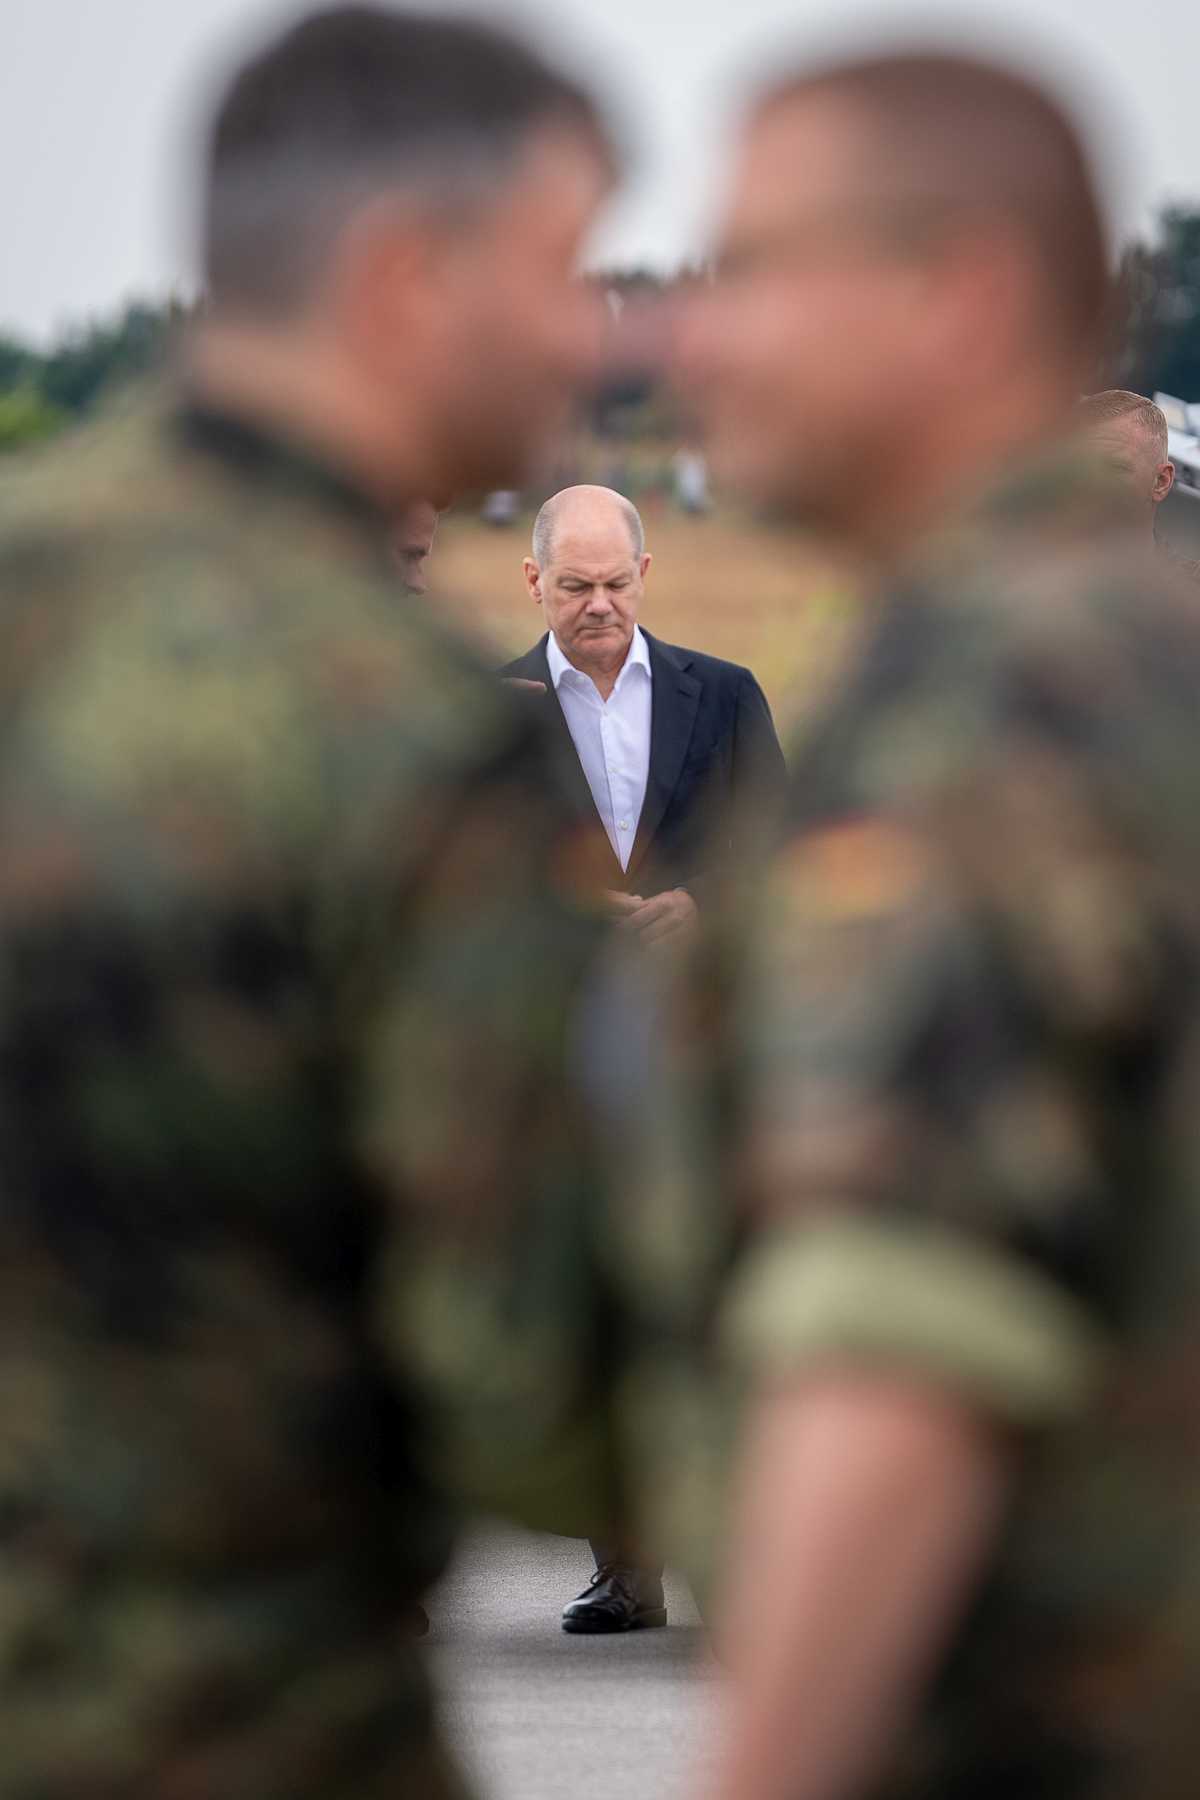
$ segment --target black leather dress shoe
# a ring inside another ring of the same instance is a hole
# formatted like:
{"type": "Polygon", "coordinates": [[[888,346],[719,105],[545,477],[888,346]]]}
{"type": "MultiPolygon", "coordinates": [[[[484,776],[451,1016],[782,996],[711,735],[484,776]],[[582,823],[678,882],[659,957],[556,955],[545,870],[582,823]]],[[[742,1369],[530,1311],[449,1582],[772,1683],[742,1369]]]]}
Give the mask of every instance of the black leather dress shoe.
{"type": "Polygon", "coordinates": [[[597,1569],[587,1589],[563,1610],[562,1630],[574,1634],[604,1634],[665,1626],[668,1621],[661,1578],[635,1568],[609,1563],[597,1569]]]}

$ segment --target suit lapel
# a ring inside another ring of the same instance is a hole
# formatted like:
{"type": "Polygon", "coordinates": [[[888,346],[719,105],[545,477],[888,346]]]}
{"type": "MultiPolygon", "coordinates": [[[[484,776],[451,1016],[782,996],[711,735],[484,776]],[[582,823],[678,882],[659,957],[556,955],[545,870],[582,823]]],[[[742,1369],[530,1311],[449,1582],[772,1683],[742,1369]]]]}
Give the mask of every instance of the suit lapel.
{"type": "Polygon", "coordinates": [[[624,883],[625,875],[615,854],[599,813],[554,686],[546,649],[547,636],[520,663],[520,673],[523,678],[544,682],[547,692],[548,712],[559,761],[568,795],[582,822],[594,828],[612,865],[610,885],[620,887],[624,883]]]}
{"type": "Polygon", "coordinates": [[[651,741],[647,787],[627,876],[633,877],[644,857],[675,793],[693,734],[702,688],[700,680],[688,672],[686,660],[671,655],[651,634],[644,632],[650,655],[652,675],[651,741]]]}

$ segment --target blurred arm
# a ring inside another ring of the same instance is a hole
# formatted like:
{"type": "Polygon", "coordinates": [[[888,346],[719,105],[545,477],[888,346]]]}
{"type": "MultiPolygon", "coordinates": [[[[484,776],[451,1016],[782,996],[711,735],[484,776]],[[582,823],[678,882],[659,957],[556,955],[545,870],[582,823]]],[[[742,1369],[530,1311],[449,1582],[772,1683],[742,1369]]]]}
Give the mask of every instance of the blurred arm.
{"type": "Polygon", "coordinates": [[[728,1581],[732,1609],[717,1632],[736,1679],[731,1734],[716,1786],[718,1800],[846,1800],[865,1791],[913,1704],[970,1591],[991,1542],[1004,1495],[1007,1460],[1003,1439],[973,1409],[931,1386],[835,1373],[787,1383],[762,1398],[748,1433],[728,1581]]]}

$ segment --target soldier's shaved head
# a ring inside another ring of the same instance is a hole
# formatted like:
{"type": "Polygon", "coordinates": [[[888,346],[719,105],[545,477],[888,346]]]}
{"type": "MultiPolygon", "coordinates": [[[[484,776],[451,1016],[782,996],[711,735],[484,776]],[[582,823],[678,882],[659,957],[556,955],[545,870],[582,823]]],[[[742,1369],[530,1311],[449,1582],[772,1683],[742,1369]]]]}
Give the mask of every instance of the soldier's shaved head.
{"type": "Polygon", "coordinates": [[[1174,486],[1175,468],[1169,457],[1168,425],[1163,411],[1151,400],[1128,390],[1108,390],[1085,397],[1079,404],[1077,416],[1082,437],[1089,450],[1117,480],[1119,491],[1126,495],[1132,511],[1153,534],[1157,510],[1174,486]]]}
{"type": "Polygon", "coordinates": [[[1144,439],[1147,450],[1161,463],[1168,458],[1168,424],[1164,413],[1156,403],[1141,395],[1127,390],[1106,390],[1084,397],[1079,406],[1079,423],[1085,431],[1108,426],[1116,426],[1137,434],[1144,439]]]}
{"type": "Polygon", "coordinates": [[[613,489],[597,485],[581,484],[561,490],[546,501],[539,511],[533,528],[532,551],[534,562],[544,569],[552,563],[556,539],[563,530],[581,526],[594,535],[610,526],[616,534],[626,533],[634,559],[640,559],[645,549],[645,532],[639,512],[630,500],[613,489]]]}
{"type": "Polygon", "coordinates": [[[1061,104],[1032,80],[1003,67],[956,53],[913,51],[833,63],[777,83],[760,99],[759,114],[828,98],[854,112],[861,130],[863,194],[895,233],[914,235],[991,218],[1020,233],[1040,269],[1046,319],[1075,341],[1098,342],[1106,322],[1112,287],[1108,232],[1096,183],[1078,131],[1061,104]]]}

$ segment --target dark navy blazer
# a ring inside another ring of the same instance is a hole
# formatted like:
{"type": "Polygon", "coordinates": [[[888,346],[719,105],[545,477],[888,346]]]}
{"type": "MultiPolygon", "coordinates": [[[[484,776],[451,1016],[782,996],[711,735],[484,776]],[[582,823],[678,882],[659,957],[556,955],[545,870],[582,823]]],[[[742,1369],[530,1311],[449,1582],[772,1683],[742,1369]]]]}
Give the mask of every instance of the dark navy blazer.
{"type": "Polygon", "coordinates": [[[628,870],[623,872],[602,824],[553,685],[546,650],[548,636],[500,672],[505,676],[543,682],[547,691],[544,701],[562,757],[568,785],[581,817],[592,822],[607,848],[613,887],[648,897],[678,886],[697,894],[720,861],[741,856],[742,847],[758,840],[760,825],[780,805],[786,780],[785,764],[766,698],[750,671],[727,661],[659,641],[643,628],[652,670],[652,716],[649,767],[646,794],[628,870]]]}

